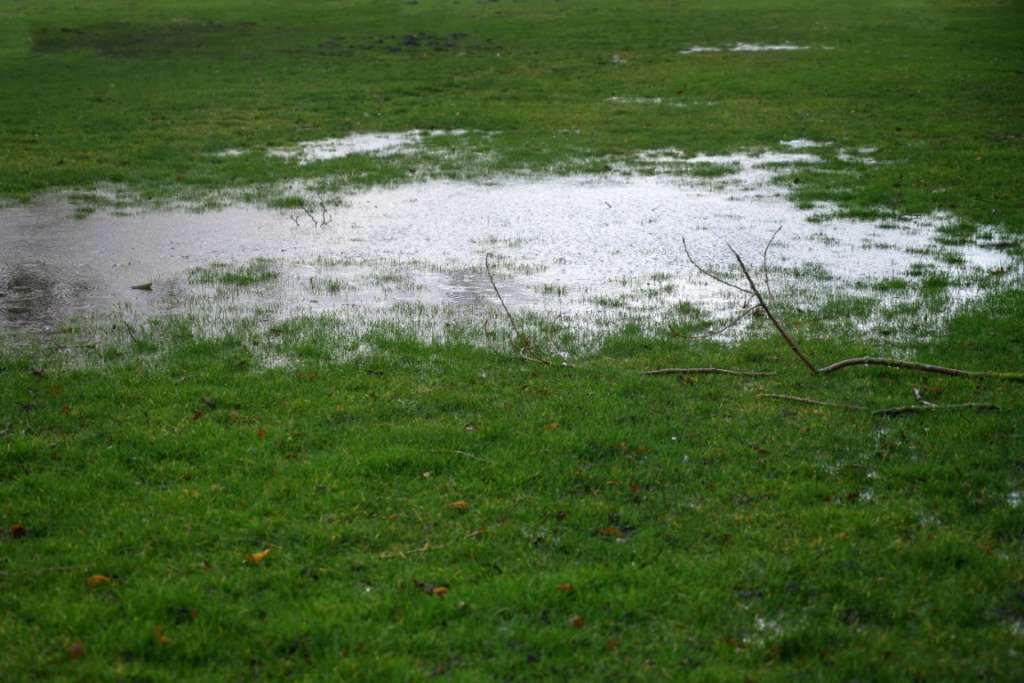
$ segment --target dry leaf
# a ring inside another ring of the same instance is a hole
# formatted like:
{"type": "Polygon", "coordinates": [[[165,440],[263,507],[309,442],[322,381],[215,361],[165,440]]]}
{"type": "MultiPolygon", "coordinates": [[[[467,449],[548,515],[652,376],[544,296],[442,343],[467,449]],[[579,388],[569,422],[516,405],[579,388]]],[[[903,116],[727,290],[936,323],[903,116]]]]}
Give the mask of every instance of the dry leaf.
{"type": "Polygon", "coordinates": [[[557,586],[557,591],[564,593],[572,593],[574,590],[574,586],[570,583],[562,583],[557,586]]]}
{"type": "Polygon", "coordinates": [[[157,642],[161,645],[167,645],[171,643],[171,640],[165,636],[160,625],[156,625],[154,629],[154,637],[157,642]]]}
{"type": "Polygon", "coordinates": [[[198,410],[195,410],[192,416],[192,421],[196,421],[200,419],[204,416],[204,412],[201,410],[196,409],[198,410]]]}
{"type": "Polygon", "coordinates": [[[569,625],[574,628],[579,629],[583,628],[585,624],[584,618],[580,615],[573,615],[568,621],[569,625]]]}
{"type": "Polygon", "coordinates": [[[65,649],[67,656],[71,659],[80,659],[85,653],[83,642],[79,640],[68,645],[65,649]]]}
{"type": "Polygon", "coordinates": [[[264,550],[250,554],[245,558],[245,562],[251,565],[259,565],[267,556],[270,552],[270,549],[264,549],[264,550]]]}
{"type": "Polygon", "coordinates": [[[458,510],[465,510],[469,509],[470,505],[467,500],[458,500],[450,503],[447,507],[458,510]]]}
{"type": "Polygon", "coordinates": [[[552,423],[545,424],[543,428],[545,432],[546,431],[552,431],[558,429],[561,425],[557,422],[550,422],[552,423]]]}
{"type": "Polygon", "coordinates": [[[599,530],[598,534],[602,536],[607,537],[621,538],[623,535],[620,529],[616,527],[607,527],[599,530]]]}
{"type": "Polygon", "coordinates": [[[414,585],[426,594],[441,598],[443,598],[448,592],[448,586],[444,584],[436,584],[429,582],[425,582],[413,579],[414,585]]]}
{"type": "Polygon", "coordinates": [[[95,589],[104,584],[110,583],[112,579],[108,576],[98,574],[90,576],[86,579],[86,585],[91,589],[95,589]]]}
{"type": "Polygon", "coordinates": [[[27,534],[27,530],[21,523],[15,523],[10,528],[10,533],[13,538],[18,539],[23,537],[27,534]]]}
{"type": "Polygon", "coordinates": [[[261,428],[257,430],[256,435],[259,440],[264,440],[266,433],[264,429],[261,428]]]}
{"type": "Polygon", "coordinates": [[[619,645],[619,641],[616,639],[609,639],[604,646],[607,651],[614,651],[618,649],[619,645]]]}

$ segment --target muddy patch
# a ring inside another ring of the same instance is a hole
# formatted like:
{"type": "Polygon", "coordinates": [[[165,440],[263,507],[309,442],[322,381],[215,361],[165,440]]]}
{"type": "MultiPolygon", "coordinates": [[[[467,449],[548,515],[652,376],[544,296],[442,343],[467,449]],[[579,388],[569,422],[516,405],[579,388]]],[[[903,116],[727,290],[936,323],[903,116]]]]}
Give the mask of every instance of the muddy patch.
{"type": "Polygon", "coordinates": [[[311,205],[295,209],[230,208],[202,213],[171,210],[118,215],[101,209],[77,221],[68,199],[55,197],[0,212],[0,326],[47,332],[76,317],[115,313],[137,317],[175,313],[202,314],[221,321],[256,314],[269,321],[318,312],[363,320],[418,320],[434,331],[452,321],[501,320],[485,261],[490,254],[494,279],[512,310],[596,334],[629,323],[664,326],[683,317],[724,318],[738,308],[737,293],[698,273],[687,260],[683,239],[696,259],[728,276],[739,277],[727,244],[736,248],[751,264],[761,264],[765,243],[782,227],[771,252],[770,270],[775,290],[804,306],[879,325],[894,324],[893,310],[910,310],[928,291],[938,291],[936,321],[981,291],[979,281],[995,272],[1020,275],[1010,255],[979,240],[940,248],[938,236],[957,221],[944,213],[873,221],[838,218],[834,206],[796,207],[775,181],[794,167],[818,163],[815,154],[794,152],[756,155],[688,156],[672,149],[642,154],[635,163],[652,171],[650,176],[625,168],[608,175],[500,177],[482,181],[433,180],[308,199],[311,205]],[[685,174],[690,167],[714,172],[685,174]]]}
{"type": "Polygon", "coordinates": [[[37,52],[65,52],[79,50],[91,50],[101,55],[119,57],[131,57],[186,52],[204,51],[221,44],[230,48],[239,37],[248,36],[256,25],[252,22],[213,22],[172,21],[164,24],[145,24],[126,22],[111,22],[82,26],[42,26],[31,29],[32,49],[37,52]]]}

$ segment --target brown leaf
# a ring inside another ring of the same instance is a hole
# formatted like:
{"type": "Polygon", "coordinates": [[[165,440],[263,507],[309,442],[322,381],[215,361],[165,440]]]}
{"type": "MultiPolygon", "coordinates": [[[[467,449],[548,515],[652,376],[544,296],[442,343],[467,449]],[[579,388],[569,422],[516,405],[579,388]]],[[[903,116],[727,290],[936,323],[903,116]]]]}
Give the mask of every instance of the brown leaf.
{"type": "Polygon", "coordinates": [[[598,534],[604,537],[622,538],[623,534],[621,530],[616,527],[610,526],[612,527],[606,527],[598,530],[598,534]]]}
{"type": "Polygon", "coordinates": [[[198,410],[195,410],[192,416],[193,421],[196,421],[200,419],[204,416],[204,412],[201,410],[196,409],[198,410]]]}
{"type": "Polygon", "coordinates": [[[266,434],[265,429],[261,428],[257,430],[256,434],[257,438],[261,441],[265,438],[266,434]]]}
{"type": "Polygon", "coordinates": [[[245,559],[245,563],[252,565],[258,565],[267,557],[270,552],[270,549],[264,549],[264,550],[250,554],[245,559]]]}
{"type": "Polygon", "coordinates": [[[585,624],[585,620],[582,616],[577,614],[572,616],[568,621],[569,626],[574,628],[579,629],[583,628],[585,624]]]}
{"type": "Polygon", "coordinates": [[[448,506],[449,508],[463,511],[469,509],[470,505],[468,501],[464,500],[458,500],[451,502],[448,506]]]}
{"type": "Polygon", "coordinates": [[[10,533],[12,538],[19,539],[24,537],[27,533],[27,529],[23,525],[19,523],[14,523],[10,528],[10,533]]]}
{"type": "Polygon", "coordinates": [[[616,639],[609,639],[604,646],[607,651],[614,651],[618,649],[619,645],[619,641],[616,639]]]}
{"type": "Polygon", "coordinates": [[[562,583],[557,586],[558,591],[566,594],[574,592],[574,586],[570,583],[562,583]]]}
{"type": "Polygon", "coordinates": [[[95,589],[102,585],[107,584],[111,582],[111,577],[104,575],[97,574],[88,577],[86,580],[86,585],[91,589],[95,589]]]}
{"type": "Polygon", "coordinates": [[[558,429],[560,426],[559,422],[555,421],[557,422],[552,422],[544,425],[544,431],[552,431],[558,429]]]}
{"type": "Polygon", "coordinates": [[[156,625],[154,629],[154,639],[161,645],[167,645],[171,643],[171,640],[164,634],[160,625],[156,625]]]}
{"type": "Polygon", "coordinates": [[[66,655],[71,659],[80,659],[85,653],[83,642],[78,640],[65,647],[66,655]]]}
{"type": "Polygon", "coordinates": [[[443,598],[448,592],[448,586],[445,584],[436,584],[429,582],[425,582],[413,579],[414,585],[426,594],[436,597],[443,598]]]}

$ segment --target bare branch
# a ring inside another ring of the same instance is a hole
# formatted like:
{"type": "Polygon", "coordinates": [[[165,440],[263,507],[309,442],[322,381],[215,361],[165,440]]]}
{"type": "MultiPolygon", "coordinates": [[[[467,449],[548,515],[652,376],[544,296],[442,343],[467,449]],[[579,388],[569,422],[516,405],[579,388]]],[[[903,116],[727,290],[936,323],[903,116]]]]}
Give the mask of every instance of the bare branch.
{"type": "Polygon", "coordinates": [[[518,326],[514,317],[505,302],[496,284],[489,261],[491,254],[489,253],[485,255],[485,270],[491,285],[506,315],[513,330],[517,334],[517,339],[521,349],[525,349],[528,345],[527,338],[522,333],[518,326]]]}
{"type": "Polygon", "coordinates": [[[735,289],[748,295],[753,294],[748,290],[743,288],[719,276],[708,269],[700,265],[693,257],[688,248],[685,237],[681,237],[682,243],[687,258],[692,266],[705,276],[725,286],[735,289]]]}
{"type": "Polygon", "coordinates": [[[768,297],[774,302],[775,298],[771,289],[768,264],[768,253],[774,241],[783,228],[781,224],[774,232],[765,246],[762,256],[762,263],[763,277],[765,284],[766,292],[768,293],[768,297]]]}
{"type": "Polygon", "coordinates": [[[686,337],[690,339],[698,339],[716,336],[732,328],[748,316],[761,308],[760,303],[753,306],[746,307],[736,316],[722,326],[715,329],[686,337]]]}
{"type": "Polygon", "coordinates": [[[842,360],[816,370],[820,374],[828,374],[849,367],[863,365],[871,365],[933,373],[957,377],[1003,379],[1018,381],[1024,381],[1024,373],[1012,373],[981,371],[971,371],[929,364],[913,361],[903,361],[895,359],[876,357],[857,357],[842,360]]]}
{"type": "Polygon", "coordinates": [[[764,312],[791,349],[811,372],[813,374],[818,374],[818,371],[814,365],[788,333],[769,308],[766,301],[759,291],[753,279],[741,257],[730,245],[726,245],[733,254],[738,262],[742,272],[751,287],[751,291],[759,302],[764,312]]]}

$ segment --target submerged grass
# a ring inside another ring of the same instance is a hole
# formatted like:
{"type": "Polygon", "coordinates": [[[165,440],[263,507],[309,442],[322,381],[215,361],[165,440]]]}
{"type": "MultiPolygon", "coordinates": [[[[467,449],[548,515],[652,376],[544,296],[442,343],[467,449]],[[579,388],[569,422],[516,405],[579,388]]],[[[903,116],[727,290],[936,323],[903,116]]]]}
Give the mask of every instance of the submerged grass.
{"type": "MultiPolygon", "coordinates": [[[[155,323],[123,347],[96,350],[107,364],[74,369],[44,352],[0,359],[0,518],[6,531],[0,539],[0,673],[5,678],[192,680],[249,676],[405,680],[448,674],[461,679],[851,679],[1013,680],[1018,677],[1024,582],[1024,516],[1019,509],[1024,387],[863,368],[812,379],[775,338],[755,336],[731,347],[684,338],[619,334],[573,367],[545,366],[457,342],[426,346],[391,329],[346,341],[317,324],[292,321],[262,338],[286,364],[267,370],[245,336],[199,339],[185,323],[155,323]],[[995,401],[1002,411],[885,417],[766,400],[762,393],[795,394],[878,407],[912,403],[914,387],[933,402],[995,401]],[[766,379],[642,377],[638,371],[670,364],[777,370],[766,379]],[[324,360],[337,342],[360,351],[343,364],[324,360]]],[[[950,322],[948,337],[914,349],[920,359],[995,371],[1024,368],[1020,294],[981,303],[950,322]]],[[[850,339],[810,339],[807,350],[824,360],[876,350],[850,339]]]]}

